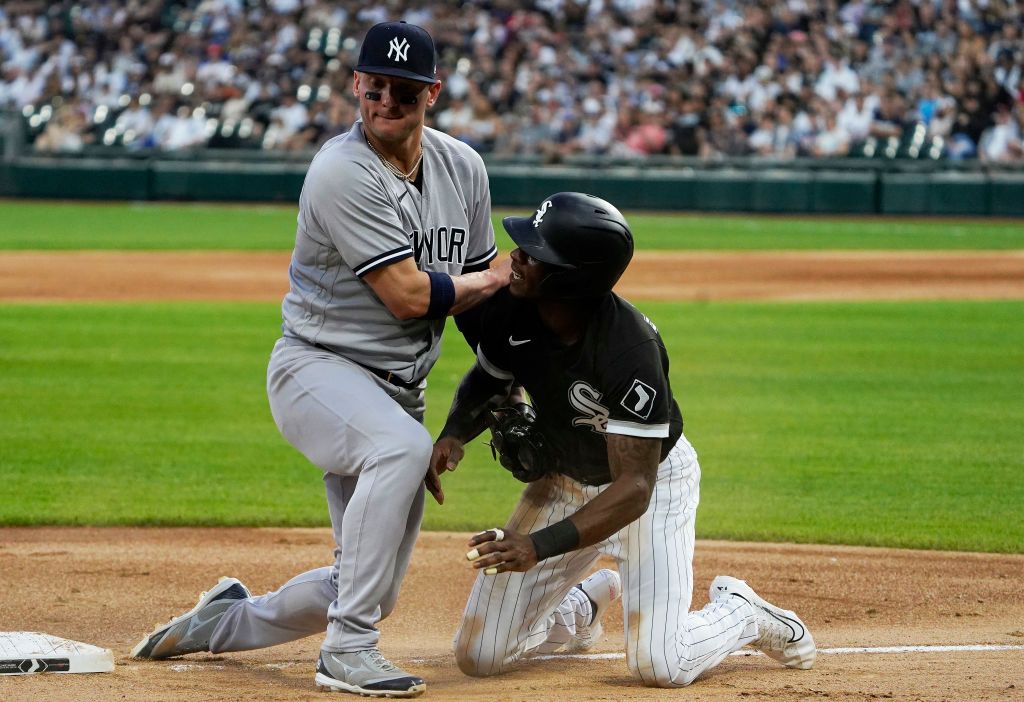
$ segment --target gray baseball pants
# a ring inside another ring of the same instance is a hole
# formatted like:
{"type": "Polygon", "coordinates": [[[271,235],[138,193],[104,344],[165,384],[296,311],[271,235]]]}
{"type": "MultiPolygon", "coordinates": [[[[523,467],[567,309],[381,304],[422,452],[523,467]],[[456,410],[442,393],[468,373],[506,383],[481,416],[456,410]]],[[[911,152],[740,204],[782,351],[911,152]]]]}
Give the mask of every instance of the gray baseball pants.
{"type": "Polygon", "coordinates": [[[280,339],[273,350],[268,369],[268,395],[274,420],[284,437],[322,471],[336,546],[334,564],[297,575],[274,592],[241,601],[226,612],[212,635],[209,649],[214,653],[262,648],[326,631],[323,651],[346,652],[376,647],[380,637],[376,624],[393,611],[419,529],[424,506],[424,479],[432,449],[432,439],[422,423],[424,411],[423,387],[407,390],[389,384],[348,359],[295,340],[280,339]]]}

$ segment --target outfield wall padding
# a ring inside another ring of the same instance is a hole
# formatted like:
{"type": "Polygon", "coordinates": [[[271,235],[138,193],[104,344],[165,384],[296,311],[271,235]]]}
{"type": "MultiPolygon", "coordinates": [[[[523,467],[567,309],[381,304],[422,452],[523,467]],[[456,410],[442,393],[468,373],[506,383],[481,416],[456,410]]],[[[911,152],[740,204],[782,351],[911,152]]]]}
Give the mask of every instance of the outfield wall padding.
{"type": "Polygon", "coordinates": [[[991,175],[989,183],[989,206],[990,214],[1000,216],[1024,216],[1024,173],[999,173],[991,175]]]}
{"type": "Polygon", "coordinates": [[[57,161],[41,158],[24,158],[9,163],[11,192],[4,192],[0,194],[19,197],[35,197],[65,199],[93,199],[142,200],[153,199],[150,184],[151,165],[144,161],[93,159],[68,159],[57,161]]]}
{"type": "Polygon", "coordinates": [[[214,163],[165,162],[157,161],[153,164],[152,199],[164,200],[243,201],[298,201],[305,170],[300,171],[295,168],[285,169],[276,164],[238,163],[218,164],[214,163]]]}
{"type": "MultiPolygon", "coordinates": [[[[1024,216],[1024,172],[944,171],[893,171],[880,168],[790,168],[780,165],[741,168],[729,163],[720,167],[657,168],[626,165],[611,167],[512,165],[504,164],[488,165],[494,206],[532,208],[548,195],[560,191],[583,191],[608,199],[622,209],[775,213],[1024,216]]],[[[31,198],[270,202],[297,202],[307,166],[305,161],[189,160],[182,158],[54,158],[33,156],[0,163],[0,196],[31,198]]]]}
{"type": "Polygon", "coordinates": [[[818,213],[840,213],[871,214],[879,212],[878,185],[878,175],[872,172],[854,171],[850,172],[838,171],[817,171],[810,185],[812,211],[818,213]]]}

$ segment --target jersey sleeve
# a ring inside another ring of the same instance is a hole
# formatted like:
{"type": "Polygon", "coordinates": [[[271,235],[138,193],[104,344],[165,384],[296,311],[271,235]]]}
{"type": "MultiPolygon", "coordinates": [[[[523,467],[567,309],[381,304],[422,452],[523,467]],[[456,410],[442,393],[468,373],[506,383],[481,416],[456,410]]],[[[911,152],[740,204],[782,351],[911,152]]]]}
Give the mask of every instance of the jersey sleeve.
{"type": "Polygon", "coordinates": [[[469,243],[464,269],[473,269],[480,270],[487,267],[488,262],[497,256],[497,251],[491,215],[491,202],[488,177],[482,159],[474,153],[472,173],[472,189],[467,204],[470,209],[469,216],[469,243]]]}
{"type": "Polygon", "coordinates": [[[608,388],[609,412],[607,426],[607,433],[649,438],[665,438],[669,436],[671,416],[671,394],[663,360],[662,349],[656,341],[650,340],[631,348],[608,366],[603,384],[608,388]]]}
{"type": "Polygon", "coordinates": [[[344,260],[357,276],[361,277],[374,270],[414,255],[408,234],[404,231],[395,204],[390,201],[384,184],[377,174],[363,164],[339,158],[315,159],[308,172],[304,187],[307,192],[309,210],[320,226],[328,235],[344,260]]]}
{"type": "Polygon", "coordinates": [[[501,323],[505,316],[503,300],[506,294],[502,291],[481,304],[479,339],[476,348],[477,360],[480,366],[491,376],[506,381],[514,379],[508,345],[503,342],[504,325],[501,323]]]}

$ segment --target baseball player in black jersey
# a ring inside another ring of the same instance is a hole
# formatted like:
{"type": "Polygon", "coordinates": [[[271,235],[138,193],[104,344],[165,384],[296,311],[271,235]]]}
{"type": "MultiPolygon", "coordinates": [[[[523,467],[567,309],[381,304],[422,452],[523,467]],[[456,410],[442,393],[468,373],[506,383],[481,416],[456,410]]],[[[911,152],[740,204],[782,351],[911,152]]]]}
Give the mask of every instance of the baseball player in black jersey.
{"type": "MultiPolygon", "coordinates": [[[[506,527],[490,529],[471,538],[468,557],[479,571],[454,643],[458,665],[467,675],[486,676],[507,671],[529,655],[589,649],[601,634],[601,618],[612,602],[622,596],[627,661],[631,672],[647,686],[682,687],[747,643],[792,668],[811,668],[817,651],[810,633],[796,614],[765,602],[744,581],[721,575],[712,582],[709,605],[691,613],[694,524],[701,474],[695,451],[683,434],[683,421],[669,381],[669,358],[656,326],[611,290],[633,256],[633,236],[623,216],[609,202],[581,193],[558,193],[546,199],[532,217],[509,217],[502,222],[515,243],[510,286],[493,297],[484,309],[476,363],[461,383],[431,459],[432,477],[457,467],[465,444],[501,416],[493,436],[503,464],[529,483],[506,527]],[[532,400],[533,411],[493,410],[505,403],[514,385],[522,385],[532,400]],[[602,553],[616,560],[619,571],[601,570],[584,579],[602,553]]],[[[439,494],[439,479],[430,479],[427,486],[439,494]]]]}

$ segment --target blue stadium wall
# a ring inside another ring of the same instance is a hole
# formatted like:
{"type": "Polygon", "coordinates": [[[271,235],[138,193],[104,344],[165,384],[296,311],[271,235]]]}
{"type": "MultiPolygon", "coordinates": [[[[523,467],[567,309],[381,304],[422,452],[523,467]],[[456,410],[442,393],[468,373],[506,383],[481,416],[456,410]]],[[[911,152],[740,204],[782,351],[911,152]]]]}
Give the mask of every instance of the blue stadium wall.
{"type": "MultiPolygon", "coordinates": [[[[585,191],[608,199],[623,209],[780,213],[888,214],[1024,216],[1024,171],[942,170],[911,172],[878,168],[841,169],[788,167],[748,168],[739,167],[683,168],[510,165],[489,164],[493,203],[497,206],[533,208],[544,196],[562,190],[585,191]]],[[[267,202],[297,202],[307,162],[192,160],[22,157],[0,164],[0,196],[23,198],[267,202]]]]}

